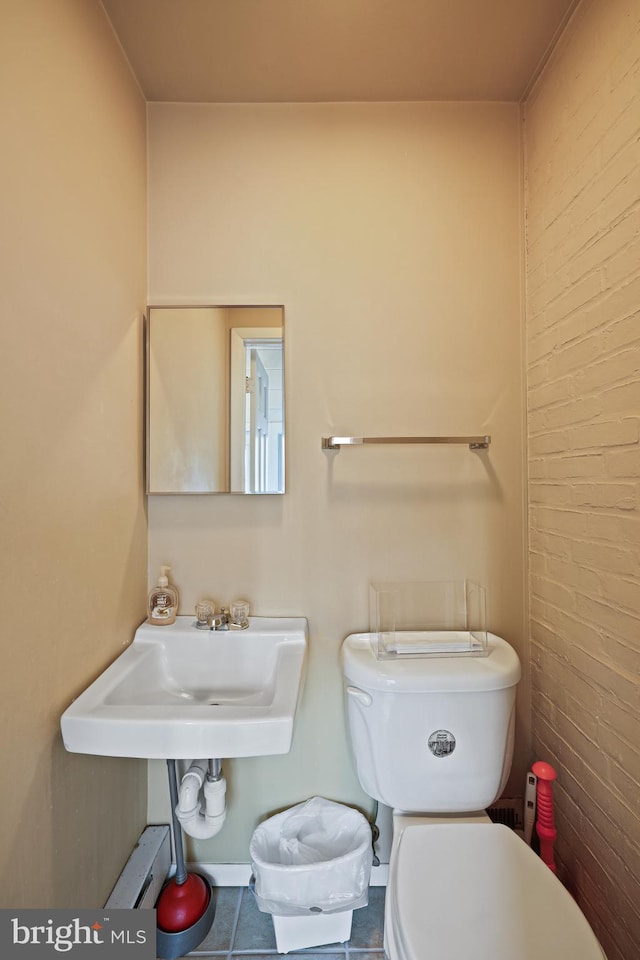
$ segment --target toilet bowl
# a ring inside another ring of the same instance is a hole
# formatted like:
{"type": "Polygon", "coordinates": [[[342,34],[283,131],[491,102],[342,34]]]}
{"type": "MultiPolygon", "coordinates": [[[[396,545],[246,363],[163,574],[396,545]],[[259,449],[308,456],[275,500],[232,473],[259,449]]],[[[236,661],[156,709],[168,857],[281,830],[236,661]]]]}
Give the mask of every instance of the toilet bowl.
{"type": "Polygon", "coordinates": [[[580,909],[560,882],[533,851],[509,827],[490,823],[459,823],[411,825],[405,817],[405,824],[395,823],[397,843],[390,872],[385,911],[385,947],[389,960],[466,960],[605,960],[604,953],[580,909]]]}
{"type": "Polygon", "coordinates": [[[355,765],[363,789],[377,800],[393,808],[393,837],[385,911],[385,952],[391,960],[607,960],[583,913],[557,878],[521,838],[507,827],[491,823],[484,810],[503,792],[512,761],[516,687],[521,675],[516,652],[503,640],[490,634],[487,657],[400,658],[378,661],[369,634],[353,634],[343,642],[342,657],[349,729],[355,765]]]}

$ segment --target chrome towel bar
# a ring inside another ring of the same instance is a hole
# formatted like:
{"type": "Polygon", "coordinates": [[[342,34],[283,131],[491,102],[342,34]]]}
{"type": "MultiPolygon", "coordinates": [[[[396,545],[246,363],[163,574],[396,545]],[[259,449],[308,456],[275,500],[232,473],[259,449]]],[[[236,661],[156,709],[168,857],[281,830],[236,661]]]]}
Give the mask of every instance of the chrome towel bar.
{"type": "Polygon", "coordinates": [[[467,444],[471,450],[482,449],[488,449],[492,438],[488,435],[483,436],[415,437],[323,437],[321,447],[326,450],[336,450],[344,446],[348,446],[368,444],[467,444]]]}

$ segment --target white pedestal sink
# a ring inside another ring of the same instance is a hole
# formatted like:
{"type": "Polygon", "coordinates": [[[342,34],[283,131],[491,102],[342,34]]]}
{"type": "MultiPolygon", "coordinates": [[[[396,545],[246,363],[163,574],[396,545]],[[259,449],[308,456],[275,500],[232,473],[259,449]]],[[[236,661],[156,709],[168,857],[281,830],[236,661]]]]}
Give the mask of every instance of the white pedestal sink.
{"type": "Polygon", "coordinates": [[[145,623],[137,630],[132,644],[74,701],[61,718],[62,735],[67,751],[100,755],[160,759],[226,758],[288,753],[291,743],[295,716],[304,681],[309,626],[304,618],[251,618],[248,630],[204,631],[196,629],[194,618],[181,616],[172,625],[156,627],[145,623]]]}

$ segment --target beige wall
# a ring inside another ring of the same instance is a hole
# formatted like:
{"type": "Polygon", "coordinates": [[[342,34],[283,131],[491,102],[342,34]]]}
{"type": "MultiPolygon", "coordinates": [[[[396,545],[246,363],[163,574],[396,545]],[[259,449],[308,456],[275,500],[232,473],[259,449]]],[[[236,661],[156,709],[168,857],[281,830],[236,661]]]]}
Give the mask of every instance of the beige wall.
{"type": "Polygon", "coordinates": [[[0,370],[2,456],[0,469],[1,589],[0,749],[4,785],[0,829],[0,907],[101,906],[145,821],[145,764],[65,754],[59,734],[59,717],[68,704],[121,650],[144,615],[146,550],[141,461],[141,313],[145,300],[145,106],[120,53],[99,3],[92,0],[1,0],[0,89],[3,146],[0,155],[2,300],[0,370]]]}
{"type": "Polygon", "coordinates": [[[583,3],[526,105],[528,342],[533,723],[536,754],[557,765],[559,780],[556,788],[559,872],[584,909],[611,960],[634,960],[640,953],[640,755],[639,682],[640,638],[640,520],[638,515],[640,379],[640,8],[636,0],[589,0],[583,3]]]}
{"type": "MultiPolygon", "coordinates": [[[[282,497],[155,497],[149,504],[151,575],[161,563],[171,563],[186,614],[202,594],[224,601],[246,594],[256,614],[306,615],[310,624],[310,662],[303,706],[290,755],[226,763],[230,784],[228,821],[218,838],[192,846],[191,853],[209,861],[247,861],[249,836],[259,817],[316,793],[372,807],[357,784],[348,753],[338,650],[347,633],[368,627],[367,594],[369,580],[472,578],[487,586],[489,627],[509,640],[525,658],[524,589],[521,309],[521,198],[519,113],[515,104],[412,104],[302,105],[149,105],[150,302],[285,304],[287,365],[287,494],[282,497]],[[323,453],[320,437],[332,434],[379,435],[462,434],[491,432],[494,441],[487,455],[461,447],[362,448],[323,453]]],[[[164,765],[150,764],[149,818],[165,819],[168,814],[164,765]]],[[[528,757],[527,680],[522,684],[516,788],[520,792],[528,757]]]]}

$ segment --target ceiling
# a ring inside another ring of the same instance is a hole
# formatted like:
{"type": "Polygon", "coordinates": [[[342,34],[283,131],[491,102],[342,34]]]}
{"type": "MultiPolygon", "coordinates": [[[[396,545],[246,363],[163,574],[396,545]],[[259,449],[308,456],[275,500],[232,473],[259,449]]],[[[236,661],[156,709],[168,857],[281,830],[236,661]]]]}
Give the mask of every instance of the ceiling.
{"type": "Polygon", "coordinates": [[[519,101],[526,93],[577,0],[101,0],[148,101],[197,102],[283,102],[443,100],[519,101]]]}

